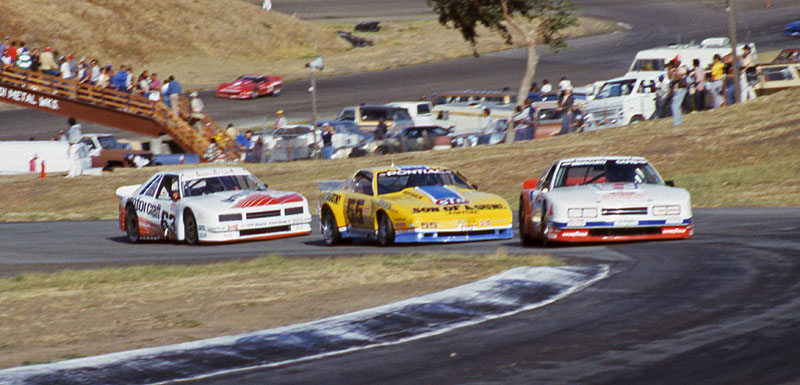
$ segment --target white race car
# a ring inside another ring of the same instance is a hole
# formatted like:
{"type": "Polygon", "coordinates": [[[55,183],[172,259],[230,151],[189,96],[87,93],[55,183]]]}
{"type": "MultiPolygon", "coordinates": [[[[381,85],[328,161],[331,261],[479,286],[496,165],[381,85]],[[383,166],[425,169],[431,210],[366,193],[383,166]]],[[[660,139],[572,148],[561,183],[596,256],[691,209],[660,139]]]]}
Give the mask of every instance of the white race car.
{"type": "Polygon", "coordinates": [[[159,172],[143,184],[120,187],[115,193],[119,198],[119,217],[121,229],[126,232],[130,241],[162,239],[183,240],[190,244],[201,242],[220,242],[275,238],[309,234],[311,230],[311,216],[306,198],[297,193],[272,190],[245,169],[236,167],[219,167],[178,170],[159,172]]]}
{"type": "Polygon", "coordinates": [[[540,178],[526,181],[520,198],[519,220],[521,241],[526,245],[537,239],[544,244],[550,241],[568,242],[631,241],[636,240],[688,238],[693,235],[692,213],[689,191],[675,187],[672,181],[664,181],[648,161],[640,157],[607,156],[564,159],[553,163],[540,178]]]}

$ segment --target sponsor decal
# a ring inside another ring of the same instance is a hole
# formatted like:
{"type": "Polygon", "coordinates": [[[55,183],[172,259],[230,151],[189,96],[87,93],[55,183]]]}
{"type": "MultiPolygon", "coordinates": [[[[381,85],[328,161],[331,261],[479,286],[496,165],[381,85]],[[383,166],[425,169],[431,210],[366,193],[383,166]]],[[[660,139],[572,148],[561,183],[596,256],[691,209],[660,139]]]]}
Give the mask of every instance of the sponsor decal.
{"type": "Polygon", "coordinates": [[[41,96],[24,91],[11,89],[4,87],[0,87],[0,99],[5,99],[27,104],[32,106],[36,106],[53,110],[59,110],[60,108],[57,99],[41,96]]]}
{"type": "Polygon", "coordinates": [[[440,212],[440,208],[436,207],[422,207],[418,208],[413,208],[412,211],[414,213],[425,213],[440,212]]]}
{"type": "Polygon", "coordinates": [[[231,207],[234,208],[242,208],[264,206],[268,205],[302,201],[302,196],[293,193],[280,196],[276,196],[260,193],[255,194],[250,194],[236,204],[231,207]]]}
{"type": "Polygon", "coordinates": [[[341,199],[341,195],[335,193],[327,192],[323,194],[323,200],[332,204],[339,204],[339,203],[341,199]]]}
{"type": "Polygon", "coordinates": [[[444,186],[419,186],[414,189],[428,198],[433,203],[440,206],[444,206],[464,204],[468,204],[469,202],[464,196],[457,191],[444,186]]]}
{"type": "Polygon", "coordinates": [[[639,191],[616,191],[604,193],[599,196],[600,200],[640,200],[645,198],[644,194],[639,191]]]}
{"type": "Polygon", "coordinates": [[[438,223],[434,222],[424,222],[420,223],[420,228],[425,229],[437,229],[438,227],[438,223]]]}
{"type": "Polygon", "coordinates": [[[392,170],[384,172],[379,173],[378,176],[383,176],[387,177],[400,176],[419,175],[440,174],[449,174],[453,171],[442,169],[428,169],[418,168],[416,169],[406,169],[392,170]]]}
{"type": "Polygon", "coordinates": [[[378,207],[387,210],[391,210],[392,206],[393,205],[389,202],[384,200],[379,200],[376,204],[378,207]]]}
{"type": "Polygon", "coordinates": [[[585,219],[572,219],[567,222],[567,226],[570,227],[585,227],[587,222],[585,219]]]}
{"type": "Polygon", "coordinates": [[[614,221],[614,226],[617,227],[630,227],[637,226],[638,224],[638,220],[632,219],[622,219],[614,221]]]}
{"type": "Polygon", "coordinates": [[[687,232],[687,228],[683,227],[664,227],[666,228],[662,228],[662,234],[684,234],[687,232]]]}
{"type": "Polygon", "coordinates": [[[482,219],[484,220],[480,220],[479,225],[482,226],[491,226],[491,220],[489,219],[482,219]]]}
{"type": "Polygon", "coordinates": [[[570,231],[565,231],[561,232],[561,236],[564,237],[585,237],[589,235],[589,231],[587,230],[572,230],[570,231]]]}
{"type": "Polygon", "coordinates": [[[134,198],[131,200],[135,207],[136,211],[144,214],[151,217],[158,218],[162,217],[160,206],[156,204],[150,203],[138,198],[134,198]]]}
{"type": "Polygon", "coordinates": [[[426,197],[421,194],[417,193],[412,190],[406,190],[402,192],[404,193],[403,194],[407,195],[416,199],[421,200],[426,199],[424,198],[426,197]]]}

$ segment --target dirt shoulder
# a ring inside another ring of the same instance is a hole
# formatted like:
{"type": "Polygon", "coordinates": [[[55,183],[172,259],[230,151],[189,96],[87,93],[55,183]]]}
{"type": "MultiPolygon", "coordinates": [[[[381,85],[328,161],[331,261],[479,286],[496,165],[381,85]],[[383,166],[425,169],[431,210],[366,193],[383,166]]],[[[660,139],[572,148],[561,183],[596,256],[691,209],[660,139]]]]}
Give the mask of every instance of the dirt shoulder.
{"type": "Polygon", "coordinates": [[[508,256],[499,254],[488,256],[369,256],[330,258],[295,258],[267,257],[245,262],[233,262],[191,266],[148,266],[21,275],[0,282],[0,368],[47,362],[234,334],[311,321],[368,308],[438,291],[477,280],[515,266],[560,264],[552,258],[539,256],[508,256]]]}

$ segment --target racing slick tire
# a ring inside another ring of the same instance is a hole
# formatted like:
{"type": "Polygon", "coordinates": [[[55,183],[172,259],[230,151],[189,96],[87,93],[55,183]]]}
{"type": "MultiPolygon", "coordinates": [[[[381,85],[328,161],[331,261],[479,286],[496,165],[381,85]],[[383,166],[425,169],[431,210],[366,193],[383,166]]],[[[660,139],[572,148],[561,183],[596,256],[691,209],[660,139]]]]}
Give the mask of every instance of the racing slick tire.
{"type": "Polygon", "coordinates": [[[527,233],[527,224],[525,220],[525,211],[524,202],[521,198],[518,213],[519,218],[518,219],[519,230],[521,243],[522,246],[530,246],[534,244],[534,240],[527,233]]]}
{"type": "Polygon", "coordinates": [[[378,241],[381,246],[388,246],[394,243],[395,236],[395,232],[391,221],[388,215],[384,213],[380,213],[378,220],[378,241]]]}
{"type": "Polygon", "coordinates": [[[126,209],[125,216],[125,226],[128,239],[131,243],[136,243],[140,241],[140,237],[138,217],[134,208],[133,205],[128,205],[126,209]]]}
{"type": "Polygon", "coordinates": [[[276,97],[280,95],[282,90],[281,88],[276,88],[278,89],[274,89],[271,95],[276,97]]]}
{"type": "Polygon", "coordinates": [[[335,245],[341,244],[342,242],[341,236],[338,229],[334,215],[328,207],[324,207],[321,220],[321,228],[324,238],[325,243],[330,246],[335,245]]]}
{"type": "Polygon", "coordinates": [[[190,245],[194,245],[199,242],[198,229],[196,219],[191,210],[186,210],[183,215],[184,233],[184,237],[186,242],[190,245]]]}

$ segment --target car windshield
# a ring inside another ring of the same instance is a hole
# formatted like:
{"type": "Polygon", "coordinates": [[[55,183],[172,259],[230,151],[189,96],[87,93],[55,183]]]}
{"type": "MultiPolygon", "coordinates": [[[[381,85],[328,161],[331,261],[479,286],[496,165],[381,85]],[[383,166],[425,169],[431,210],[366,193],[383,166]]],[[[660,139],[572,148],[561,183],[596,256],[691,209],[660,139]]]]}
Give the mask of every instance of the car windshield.
{"type": "Polygon", "coordinates": [[[119,144],[113,136],[98,136],[97,138],[99,143],[102,148],[110,149],[111,148],[124,148],[123,144],[119,144]]]}
{"type": "Polygon", "coordinates": [[[248,81],[261,82],[265,81],[263,77],[253,76],[242,76],[238,79],[242,81],[248,81]]]}
{"type": "Polygon", "coordinates": [[[183,187],[183,197],[197,196],[219,192],[245,190],[256,190],[263,191],[268,187],[252,175],[227,175],[225,176],[217,176],[198,179],[194,179],[184,182],[183,187]]]}
{"type": "Polygon", "coordinates": [[[595,99],[602,99],[610,97],[616,97],[630,95],[636,82],[636,79],[627,79],[625,80],[617,81],[605,83],[600,90],[595,99]]]}
{"type": "Polygon", "coordinates": [[[567,162],[561,164],[554,181],[554,188],[599,183],[625,183],[664,184],[653,167],[647,161],[623,159],[620,160],[598,160],[567,162]]]}
{"type": "Polygon", "coordinates": [[[462,188],[470,189],[472,188],[466,181],[453,171],[441,169],[412,169],[410,170],[395,170],[379,173],[377,182],[379,195],[392,193],[419,186],[441,186],[450,185],[462,188]]]}
{"type": "Polygon", "coordinates": [[[633,64],[630,71],[665,71],[664,61],[663,59],[637,59],[633,64]]]}

